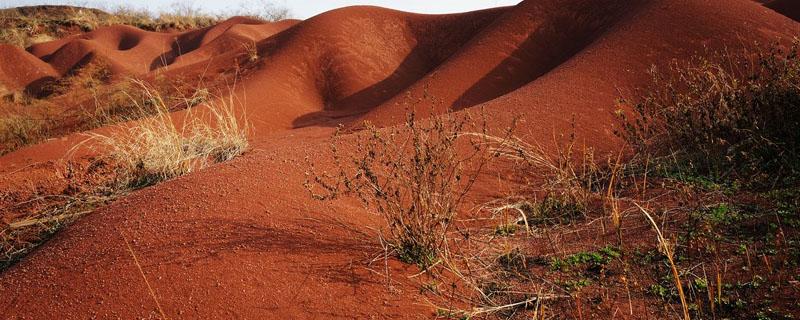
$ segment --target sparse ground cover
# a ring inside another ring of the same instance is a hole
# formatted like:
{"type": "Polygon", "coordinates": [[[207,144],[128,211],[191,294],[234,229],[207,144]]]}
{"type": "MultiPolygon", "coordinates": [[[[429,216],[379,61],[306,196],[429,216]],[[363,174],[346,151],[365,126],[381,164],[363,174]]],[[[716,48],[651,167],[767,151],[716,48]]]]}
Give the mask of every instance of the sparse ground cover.
{"type": "MultiPolygon", "coordinates": [[[[157,73],[142,80],[112,73],[109,65],[101,59],[93,59],[90,63],[78,65],[61,78],[50,81],[38,92],[0,91],[0,155],[54,138],[105,127],[105,134],[87,133],[87,141],[72,149],[93,149],[91,158],[70,159],[62,164],[55,164],[56,173],[68,182],[61,190],[35,190],[28,196],[10,189],[0,195],[3,204],[0,255],[0,264],[4,269],[65,225],[131,191],[230,159],[244,152],[248,145],[247,137],[250,127],[229,85],[241,75],[241,69],[209,79],[189,80],[157,73]],[[172,112],[184,111],[176,121],[172,112]]],[[[10,26],[3,29],[4,41],[25,47],[39,39],[43,41],[92,30],[105,25],[126,24],[153,31],[175,31],[195,29],[215,24],[228,16],[205,14],[190,4],[178,4],[173,12],[156,17],[148,12],[120,8],[109,14],[99,10],[71,7],[50,6],[7,9],[0,12],[0,23],[10,26]]],[[[264,9],[257,18],[272,21],[287,18],[288,11],[267,2],[260,2],[264,9]]]]}
{"type": "Polygon", "coordinates": [[[85,131],[155,113],[156,109],[153,95],[159,96],[164,104],[171,112],[193,107],[206,102],[212,97],[211,92],[215,90],[224,90],[225,83],[231,82],[230,77],[219,77],[214,81],[190,81],[172,80],[159,76],[146,81],[134,78],[117,79],[111,76],[107,65],[100,61],[91,63],[76,70],[69,75],[46,86],[47,92],[39,96],[21,93],[6,97],[0,101],[0,113],[5,114],[0,121],[0,155],[10,152],[25,146],[72,133],[85,131]],[[142,85],[146,85],[148,90],[142,90],[142,85]]]}
{"type": "Polygon", "coordinates": [[[796,293],[799,255],[797,165],[800,90],[796,77],[800,72],[796,47],[774,47],[769,52],[723,55],[724,66],[702,58],[674,65],[669,72],[652,71],[653,86],[640,90],[631,107],[622,99],[617,134],[628,144],[624,150],[601,158],[566,134],[555,151],[514,138],[513,126],[500,136],[465,129],[463,119],[448,116],[422,124],[411,115],[404,128],[407,132],[371,129],[352,156],[338,154],[335,141],[332,146],[340,171],[334,175],[312,171],[306,184],[316,198],[323,199],[349,194],[362,198],[366,207],[387,218],[387,227],[380,234],[380,242],[387,245],[386,255],[420,266],[420,290],[428,295],[440,318],[488,316],[504,318],[592,318],[613,313],[642,318],[659,315],[681,318],[726,318],[791,319],[797,316],[796,293]],[[517,195],[481,206],[478,214],[485,223],[477,223],[458,195],[468,192],[479,173],[488,162],[511,161],[526,182],[517,195]],[[412,156],[396,158],[405,149],[412,156]]]}

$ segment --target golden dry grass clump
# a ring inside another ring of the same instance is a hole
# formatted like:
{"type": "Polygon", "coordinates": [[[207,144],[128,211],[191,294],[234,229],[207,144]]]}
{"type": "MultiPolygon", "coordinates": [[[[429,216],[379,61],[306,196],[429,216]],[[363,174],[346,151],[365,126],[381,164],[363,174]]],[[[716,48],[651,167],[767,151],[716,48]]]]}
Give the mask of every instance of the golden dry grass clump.
{"type": "MultiPolygon", "coordinates": [[[[249,125],[245,117],[236,111],[235,97],[208,100],[208,91],[204,89],[194,95],[184,98],[184,105],[169,107],[167,102],[176,98],[165,98],[156,90],[143,82],[133,81],[140,90],[125,92],[136,110],[124,113],[98,113],[96,121],[100,123],[116,123],[100,133],[90,133],[88,139],[72,149],[88,146],[101,155],[100,160],[90,166],[100,168],[100,177],[75,194],[46,195],[14,205],[13,210],[30,207],[30,212],[5,225],[0,226],[0,270],[10,265],[59,229],[99,206],[108,203],[132,190],[144,187],[203,168],[211,164],[229,160],[243,153],[248,146],[249,125]],[[182,117],[175,116],[170,112],[174,109],[183,110],[182,117]]],[[[22,135],[14,139],[23,139],[32,133],[27,120],[15,118],[0,118],[0,129],[0,133],[22,135]]]]}
{"type": "MultiPolygon", "coordinates": [[[[92,133],[88,142],[94,148],[108,156],[109,162],[119,167],[117,180],[123,187],[134,188],[142,187],[191,172],[217,162],[227,161],[244,152],[247,147],[248,123],[244,117],[236,113],[234,97],[209,100],[197,110],[190,108],[185,109],[182,118],[173,118],[165,99],[158,93],[139,81],[143,92],[148,99],[146,103],[134,103],[139,113],[130,119],[141,119],[112,126],[110,133],[92,133]]],[[[196,102],[187,99],[185,103],[190,106],[196,102]]]]}

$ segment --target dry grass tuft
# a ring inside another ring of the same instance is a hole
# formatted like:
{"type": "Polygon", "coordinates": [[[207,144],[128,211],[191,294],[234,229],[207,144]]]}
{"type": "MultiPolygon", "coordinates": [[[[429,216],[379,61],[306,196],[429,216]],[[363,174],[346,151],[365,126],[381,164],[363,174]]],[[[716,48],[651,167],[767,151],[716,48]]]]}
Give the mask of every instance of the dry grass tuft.
{"type": "MultiPolygon", "coordinates": [[[[161,95],[140,81],[139,84],[151,103],[147,106],[136,103],[141,119],[133,122],[120,124],[113,126],[110,134],[92,133],[87,141],[92,147],[108,155],[110,163],[117,165],[119,170],[117,180],[123,187],[138,188],[176,177],[207,166],[212,163],[226,161],[244,152],[248,146],[248,124],[246,119],[236,113],[234,96],[229,96],[228,100],[218,99],[208,101],[201,111],[186,109],[182,119],[173,119],[168,106],[161,95]]],[[[193,103],[187,99],[186,104],[193,103]]]]}
{"type": "Polygon", "coordinates": [[[41,140],[43,121],[40,119],[36,119],[29,115],[20,113],[22,114],[11,114],[0,117],[0,154],[37,141],[41,140]]]}
{"type": "MultiPolygon", "coordinates": [[[[517,137],[500,137],[475,133],[466,133],[470,136],[476,136],[487,142],[490,151],[498,155],[501,159],[514,161],[524,183],[519,196],[494,201],[490,210],[497,213],[512,209],[520,213],[521,219],[529,233],[534,225],[549,226],[567,224],[585,216],[589,210],[592,200],[599,198],[598,192],[606,188],[610,198],[613,194],[612,185],[616,183],[612,177],[616,172],[598,164],[594,152],[591,148],[577,146],[574,135],[570,135],[568,143],[561,143],[555,135],[553,139],[554,148],[549,150],[540,144],[527,142],[517,137]]],[[[616,208],[609,205],[609,209],[616,208]]]]}
{"type": "Polygon", "coordinates": [[[674,246],[663,234],[650,213],[645,208],[641,207],[638,203],[634,203],[639,210],[643,213],[654,229],[656,233],[660,251],[665,255],[668,260],[676,288],[677,288],[682,308],[683,316],[685,320],[690,320],[689,309],[679,272],[675,263],[675,255],[674,246]]]}
{"type": "Polygon", "coordinates": [[[254,40],[249,42],[243,41],[242,43],[242,47],[244,50],[247,58],[249,62],[253,62],[257,61],[260,57],[258,50],[257,44],[254,40]]]}

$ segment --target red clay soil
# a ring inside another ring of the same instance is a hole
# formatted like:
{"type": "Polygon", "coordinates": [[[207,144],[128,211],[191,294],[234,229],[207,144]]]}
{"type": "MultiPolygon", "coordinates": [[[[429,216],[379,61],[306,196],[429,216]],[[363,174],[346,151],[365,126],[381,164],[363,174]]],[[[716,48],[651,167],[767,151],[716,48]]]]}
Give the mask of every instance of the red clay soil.
{"type": "Polygon", "coordinates": [[[49,79],[53,79],[58,76],[57,72],[51,66],[21,49],[10,45],[0,44],[0,85],[10,91],[16,91],[24,89],[29,85],[35,82],[49,79]]]}
{"type": "MultiPolygon", "coordinates": [[[[520,133],[529,141],[551,142],[554,134],[570,133],[573,123],[579,140],[606,152],[619,147],[610,127],[617,97],[648,82],[647,68],[711,50],[785,41],[800,34],[799,24],[750,0],[664,0],[660,1],[528,0],[516,6],[452,15],[419,15],[372,7],[351,7],[328,12],[307,20],[263,24],[239,17],[209,28],[177,34],[162,34],[117,26],[30,47],[28,53],[0,46],[0,84],[16,88],[34,85],[38,79],[64,75],[93,59],[103,59],[120,75],[192,77],[242,72],[233,93],[244,102],[247,115],[254,128],[250,151],[237,159],[134,193],[79,220],[0,275],[0,313],[10,319],[79,318],[142,318],[161,317],[125,240],[129,243],[164,313],[171,318],[421,318],[434,315],[406,276],[415,271],[392,260],[390,278],[385,278],[383,262],[367,263],[380,253],[374,230],[382,221],[351,201],[323,203],[312,200],[302,186],[306,171],[305,158],[326,159],[328,138],[338,124],[356,127],[365,119],[386,127],[399,124],[408,108],[439,113],[448,109],[485,108],[491,126],[505,126],[516,114],[524,117],[520,133]],[[249,46],[257,48],[257,61],[247,59],[249,46]],[[429,94],[439,102],[414,102],[429,94]],[[8,61],[30,61],[15,67],[5,66],[8,61]]],[[[58,189],[58,179],[70,179],[60,172],[58,161],[83,137],[75,134],[18,150],[0,158],[0,195],[58,189]]]]}

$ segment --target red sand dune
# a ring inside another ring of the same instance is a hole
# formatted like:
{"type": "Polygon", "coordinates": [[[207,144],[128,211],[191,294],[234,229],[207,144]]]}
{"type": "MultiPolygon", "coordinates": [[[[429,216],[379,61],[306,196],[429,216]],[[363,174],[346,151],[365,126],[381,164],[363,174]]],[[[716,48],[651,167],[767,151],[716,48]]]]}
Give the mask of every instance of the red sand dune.
{"type": "MultiPolygon", "coordinates": [[[[618,94],[648,83],[646,68],[715,49],[786,40],[800,33],[799,24],[750,0],[665,0],[659,1],[527,0],[517,6],[453,15],[419,15],[372,7],[352,7],[331,11],[307,20],[260,24],[240,17],[206,29],[177,34],[157,34],[126,27],[112,27],[28,48],[30,54],[0,46],[0,61],[33,61],[17,69],[0,66],[0,83],[25,86],[39,78],[62,75],[89,59],[104,59],[120,74],[148,75],[160,69],[175,77],[205,73],[209,76],[236,68],[245,49],[242,43],[255,42],[259,58],[248,67],[234,93],[245,101],[246,111],[255,128],[251,151],[228,163],[137,192],[78,221],[0,276],[0,312],[10,318],[43,318],[56,313],[66,318],[109,317],[131,318],[157,316],[156,309],[123,241],[123,234],[131,243],[166,313],[175,318],[401,318],[429,314],[403,276],[393,277],[395,291],[388,290],[384,278],[363,265],[381,250],[369,242],[379,221],[352,202],[322,203],[311,201],[301,186],[305,173],[303,158],[325,158],[331,127],[340,124],[357,126],[362,119],[386,126],[401,123],[408,101],[430,94],[443,103],[423,103],[413,106],[420,111],[442,112],[447,108],[485,107],[491,124],[500,126],[516,115],[523,115],[522,134],[529,140],[550,141],[553,134],[569,131],[573,117],[579,139],[603,150],[616,150],[617,142],[610,130],[611,114],[618,94]]],[[[55,161],[82,137],[74,135],[22,149],[0,158],[0,184],[17,180],[16,186],[47,183],[57,171],[55,161]],[[27,172],[25,167],[38,161],[47,169],[27,172]]],[[[392,263],[395,274],[402,274],[401,265],[392,263]]]]}
{"type": "Polygon", "coordinates": [[[10,90],[21,90],[32,83],[46,79],[53,79],[59,75],[51,66],[17,47],[9,45],[0,44],[0,85],[10,90]]]}
{"type": "MultiPolygon", "coordinates": [[[[33,45],[26,50],[34,56],[47,63],[61,76],[92,61],[101,61],[108,64],[114,73],[129,75],[144,75],[168,67],[177,67],[211,59],[216,55],[233,51],[243,51],[243,45],[269,37],[295,24],[295,19],[274,23],[264,23],[248,18],[236,17],[211,27],[180,33],[162,33],[145,31],[129,26],[120,25],[101,28],[95,31],[50,42],[33,45]]],[[[0,53],[0,58],[5,58],[11,53],[0,53]]],[[[24,85],[35,85],[34,81],[29,81],[24,85]]]]}

